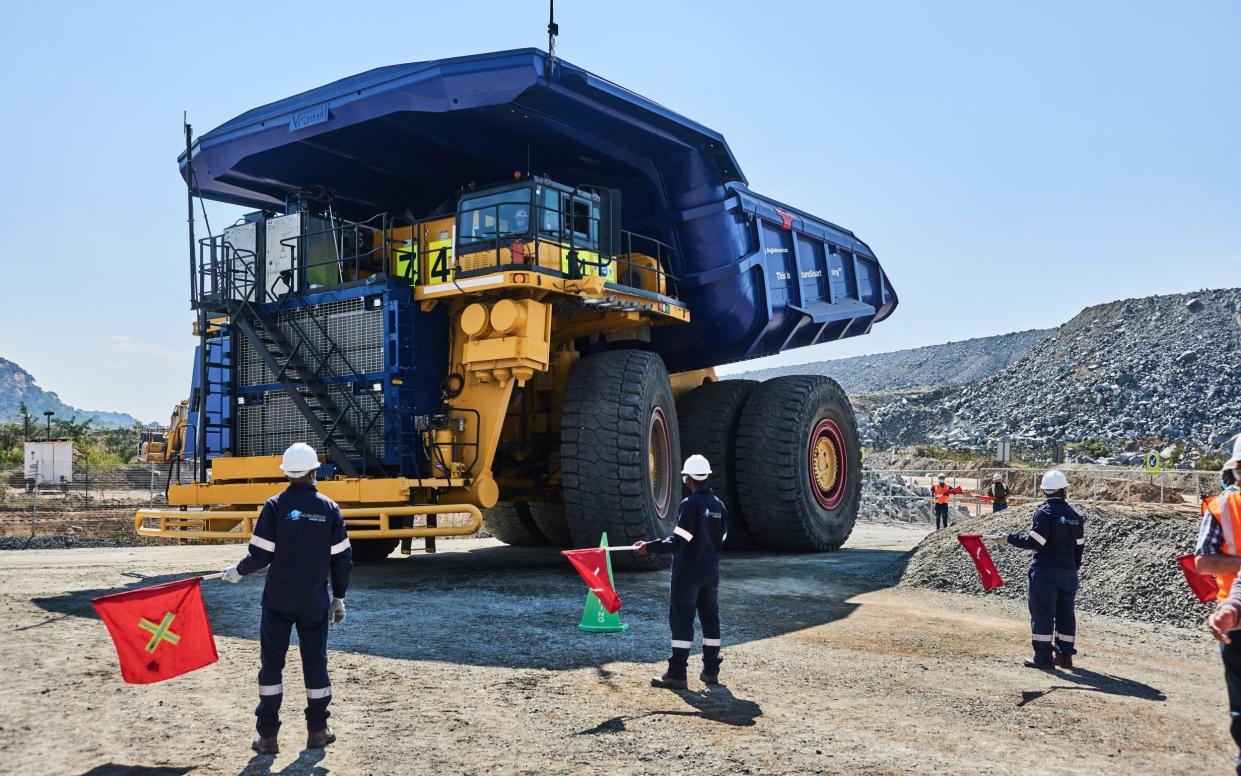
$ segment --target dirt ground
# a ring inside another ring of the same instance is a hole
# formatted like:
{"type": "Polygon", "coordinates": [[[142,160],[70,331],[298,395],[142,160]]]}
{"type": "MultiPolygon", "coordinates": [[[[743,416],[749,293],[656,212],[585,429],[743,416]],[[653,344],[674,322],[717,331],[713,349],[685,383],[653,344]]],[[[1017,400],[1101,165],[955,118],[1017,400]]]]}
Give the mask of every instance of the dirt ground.
{"type": "Polygon", "coordinates": [[[347,622],[330,637],[334,725],[340,740],[325,752],[304,749],[297,650],[290,653],[281,755],[261,758],[248,750],[256,695],[258,605],[262,580],[203,583],[221,660],[204,669],[157,685],[122,684],[111,644],[88,601],[103,593],[222,569],[241,557],[240,545],[0,552],[0,740],[0,772],[19,774],[552,774],[594,771],[622,774],[978,773],[1123,774],[1224,773],[1232,762],[1219,655],[1206,633],[1083,614],[1079,628],[1078,670],[1048,675],[1020,666],[1029,648],[1027,619],[1021,602],[888,587],[925,531],[905,526],[862,524],[841,552],[822,555],[729,554],[723,568],[724,687],[672,692],[647,687],[667,653],[666,572],[619,575],[628,633],[595,636],[577,631],[584,588],[555,551],[517,550],[486,539],[445,543],[446,551],[355,569],[347,622]]]}

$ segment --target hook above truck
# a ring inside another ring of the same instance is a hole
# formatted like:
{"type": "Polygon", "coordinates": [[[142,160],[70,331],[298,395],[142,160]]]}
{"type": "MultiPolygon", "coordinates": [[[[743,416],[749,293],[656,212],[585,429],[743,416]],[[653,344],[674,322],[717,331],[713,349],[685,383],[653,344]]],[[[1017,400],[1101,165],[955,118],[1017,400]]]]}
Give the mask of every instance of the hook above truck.
{"type": "MultiPolygon", "coordinates": [[[[668,533],[675,519],[681,455],[702,452],[715,467],[714,484],[732,517],[729,544],[796,550],[835,550],[852,530],[860,491],[860,455],[853,411],[840,387],[824,376],[717,382],[713,367],[866,333],[895,310],[897,295],[870,247],[843,228],[751,191],[722,135],[565,61],[528,49],[377,68],[247,112],[196,139],[179,161],[192,195],[254,209],[236,224],[192,244],[192,293],[199,343],[184,456],[198,463],[196,482],[169,488],[170,510],[144,510],[135,517],[139,534],[242,539],[259,505],[282,485],[275,460],[289,442],[306,441],[322,454],[321,489],[344,507],[357,558],[382,557],[412,538],[469,534],[482,526],[508,544],[594,545],[605,530],[614,544],[668,533]]],[[[660,557],[634,558],[629,565],[658,564],[660,557]]]]}

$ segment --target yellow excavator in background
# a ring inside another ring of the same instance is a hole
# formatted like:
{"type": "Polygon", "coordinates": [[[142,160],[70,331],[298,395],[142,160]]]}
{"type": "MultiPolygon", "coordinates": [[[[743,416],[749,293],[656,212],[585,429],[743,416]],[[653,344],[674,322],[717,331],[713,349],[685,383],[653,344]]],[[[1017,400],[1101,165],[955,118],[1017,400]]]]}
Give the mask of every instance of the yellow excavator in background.
{"type": "Polygon", "coordinates": [[[143,463],[163,464],[174,458],[178,457],[184,448],[185,435],[188,426],[189,408],[189,400],[184,400],[175,406],[171,414],[169,427],[163,429],[151,428],[142,430],[139,440],[139,447],[137,461],[143,463]]]}

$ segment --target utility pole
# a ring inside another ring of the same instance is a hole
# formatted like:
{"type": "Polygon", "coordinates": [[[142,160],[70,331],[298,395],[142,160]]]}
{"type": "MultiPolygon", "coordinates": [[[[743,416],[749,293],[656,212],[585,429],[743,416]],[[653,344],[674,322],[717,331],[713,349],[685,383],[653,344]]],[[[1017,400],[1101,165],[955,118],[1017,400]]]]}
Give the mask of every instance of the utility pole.
{"type": "Polygon", "coordinates": [[[47,410],[43,413],[47,420],[47,440],[51,441],[50,428],[51,419],[55,412],[50,410],[47,410]]]}

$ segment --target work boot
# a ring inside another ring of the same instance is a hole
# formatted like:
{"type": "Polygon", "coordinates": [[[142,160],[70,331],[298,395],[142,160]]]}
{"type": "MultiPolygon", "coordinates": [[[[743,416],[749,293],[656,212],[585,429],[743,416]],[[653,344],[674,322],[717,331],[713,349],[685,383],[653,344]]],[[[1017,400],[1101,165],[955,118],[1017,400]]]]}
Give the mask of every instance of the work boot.
{"type": "Polygon", "coordinates": [[[1044,664],[1031,659],[1025,659],[1023,663],[1025,667],[1051,672],[1055,672],[1055,663],[1050,663],[1044,664]]]}
{"type": "Polygon", "coordinates": [[[688,684],[686,679],[678,679],[674,677],[666,671],[662,676],[651,679],[651,686],[654,687],[668,689],[688,689],[688,684]]]}
{"type": "Polygon", "coordinates": [[[701,681],[708,685],[720,685],[718,673],[714,674],[709,674],[704,671],[700,675],[699,677],[701,681]]]}
{"type": "Polygon", "coordinates": [[[332,743],[336,740],[336,736],[330,727],[326,727],[318,731],[309,731],[307,741],[307,748],[317,749],[321,749],[332,743]]]}
{"type": "Polygon", "coordinates": [[[257,753],[261,755],[273,755],[278,754],[279,750],[277,736],[265,737],[257,734],[252,738],[251,748],[257,753]]]}
{"type": "Polygon", "coordinates": [[[1061,652],[1057,652],[1055,656],[1055,664],[1061,668],[1066,669],[1073,669],[1073,662],[1071,653],[1061,652]]]}

